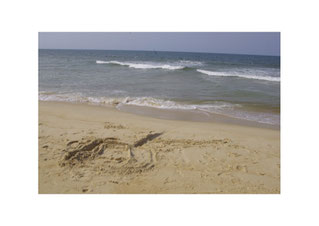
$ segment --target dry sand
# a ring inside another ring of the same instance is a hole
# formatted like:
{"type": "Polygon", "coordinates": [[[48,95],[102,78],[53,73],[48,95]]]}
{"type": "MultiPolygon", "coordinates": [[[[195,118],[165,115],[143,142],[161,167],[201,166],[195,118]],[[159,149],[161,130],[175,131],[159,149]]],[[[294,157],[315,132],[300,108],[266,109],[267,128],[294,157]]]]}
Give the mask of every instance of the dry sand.
{"type": "Polygon", "coordinates": [[[209,193],[280,193],[280,130],[218,123],[169,120],[158,119],[121,112],[114,108],[65,103],[47,102],[39,102],[39,193],[209,193]]]}

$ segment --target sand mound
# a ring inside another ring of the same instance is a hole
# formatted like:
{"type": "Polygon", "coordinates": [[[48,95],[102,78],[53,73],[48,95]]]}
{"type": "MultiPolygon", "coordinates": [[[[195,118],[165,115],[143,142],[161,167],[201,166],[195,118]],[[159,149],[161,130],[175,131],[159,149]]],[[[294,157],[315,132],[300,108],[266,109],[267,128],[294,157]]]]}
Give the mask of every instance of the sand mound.
{"type": "MultiPolygon", "coordinates": [[[[142,143],[150,140],[150,136],[146,137],[132,145],[119,141],[119,139],[111,137],[102,139],[103,138],[83,138],[79,141],[71,141],[67,143],[62,158],[58,164],[62,167],[78,168],[89,167],[93,164],[98,173],[122,174],[129,175],[127,174],[140,173],[150,170],[155,166],[153,162],[153,153],[150,151],[142,148],[136,149],[136,147],[144,145],[142,143]]],[[[153,139],[155,136],[151,136],[153,139]]]]}
{"type": "Polygon", "coordinates": [[[92,160],[102,155],[106,149],[113,148],[116,146],[121,146],[122,148],[127,144],[120,142],[119,142],[117,138],[111,138],[113,137],[109,138],[105,138],[103,139],[97,138],[84,138],[80,141],[74,140],[76,141],[70,141],[67,145],[66,149],[64,151],[66,152],[63,156],[62,160],[60,162],[60,166],[76,166],[76,165],[85,163],[85,161],[92,160]]]}

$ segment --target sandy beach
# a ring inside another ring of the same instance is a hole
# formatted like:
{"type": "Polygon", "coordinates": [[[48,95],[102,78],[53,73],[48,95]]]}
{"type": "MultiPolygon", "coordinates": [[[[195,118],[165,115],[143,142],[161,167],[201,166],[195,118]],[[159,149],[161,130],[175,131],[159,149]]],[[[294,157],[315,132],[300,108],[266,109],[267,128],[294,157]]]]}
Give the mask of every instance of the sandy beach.
{"type": "Polygon", "coordinates": [[[159,119],[121,112],[114,108],[77,104],[39,101],[39,193],[177,193],[280,193],[280,130],[216,123],[209,123],[159,119]]]}

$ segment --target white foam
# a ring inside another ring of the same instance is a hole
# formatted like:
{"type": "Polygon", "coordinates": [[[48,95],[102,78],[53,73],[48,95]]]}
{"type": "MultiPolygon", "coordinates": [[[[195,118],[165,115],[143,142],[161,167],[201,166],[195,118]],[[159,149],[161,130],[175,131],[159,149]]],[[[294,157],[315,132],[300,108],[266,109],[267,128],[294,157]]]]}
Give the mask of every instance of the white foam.
{"type": "Polygon", "coordinates": [[[39,100],[44,101],[52,101],[69,102],[87,102],[83,96],[81,94],[77,93],[71,93],[73,94],[65,93],[64,93],[46,92],[39,92],[39,100]]]}
{"type": "Polygon", "coordinates": [[[165,64],[145,64],[128,62],[110,61],[101,61],[97,60],[96,63],[99,64],[114,64],[118,65],[127,66],[131,68],[142,69],[159,69],[176,70],[182,69],[186,68],[184,66],[180,66],[165,64]]]}
{"type": "Polygon", "coordinates": [[[179,104],[173,101],[158,99],[150,97],[140,97],[132,98],[126,97],[122,103],[127,105],[131,105],[142,106],[158,108],[165,109],[177,109],[192,110],[196,109],[196,107],[192,105],[185,105],[179,104]]]}
{"type": "Polygon", "coordinates": [[[207,112],[215,112],[215,110],[227,108],[231,108],[238,105],[221,102],[211,105],[206,105],[186,104],[178,103],[173,101],[156,98],[150,97],[85,97],[78,93],[67,93],[39,92],[39,100],[44,101],[51,101],[74,102],[85,102],[94,104],[105,105],[116,105],[120,104],[140,106],[157,108],[166,109],[170,109],[193,110],[199,110],[207,112]]]}
{"type": "Polygon", "coordinates": [[[234,74],[230,74],[222,72],[218,72],[203,70],[197,69],[198,72],[211,76],[231,77],[237,77],[249,79],[263,80],[276,82],[280,82],[280,78],[279,77],[263,76],[250,75],[234,74]]]}
{"type": "Polygon", "coordinates": [[[185,110],[192,110],[199,111],[206,114],[213,113],[221,114],[240,119],[245,119],[247,120],[270,124],[279,124],[280,117],[272,114],[264,113],[250,113],[240,110],[241,105],[237,104],[233,104],[224,102],[217,102],[213,104],[186,104],[178,103],[173,101],[161,99],[150,97],[120,97],[116,98],[108,97],[85,97],[78,93],[65,93],[43,92],[39,92],[39,100],[44,101],[74,102],[87,103],[97,105],[115,106],[119,107],[123,105],[131,105],[136,106],[157,108],[162,109],[185,110]],[[236,111],[233,110],[237,107],[236,111]]]}

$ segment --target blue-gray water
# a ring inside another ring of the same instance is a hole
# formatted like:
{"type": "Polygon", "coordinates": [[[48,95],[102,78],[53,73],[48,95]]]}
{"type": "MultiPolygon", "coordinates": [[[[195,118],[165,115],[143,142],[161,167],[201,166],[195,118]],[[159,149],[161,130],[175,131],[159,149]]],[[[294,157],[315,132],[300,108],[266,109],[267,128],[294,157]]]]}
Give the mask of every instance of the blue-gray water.
{"type": "Polygon", "coordinates": [[[83,50],[39,50],[39,99],[47,101],[58,101],[85,102],[104,105],[114,104],[118,106],[125,105],[147,106],[152,108],[175,109],[200,112],[207,114],[216,113],[238,118],[275,125],[280,125],[280,57],[270,56],[237,55],[227,54],[193,53],[169,52],[129,51],[83,50]]]}

